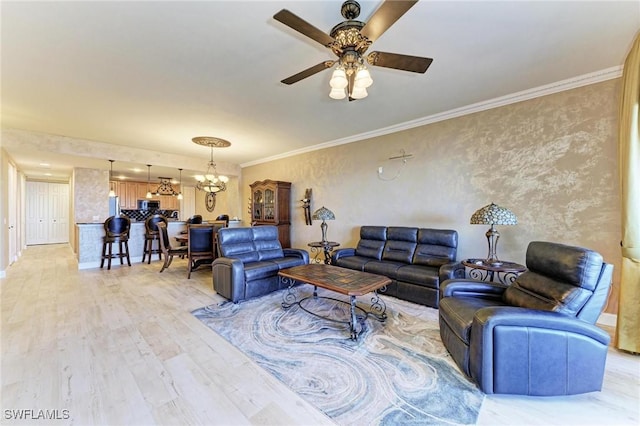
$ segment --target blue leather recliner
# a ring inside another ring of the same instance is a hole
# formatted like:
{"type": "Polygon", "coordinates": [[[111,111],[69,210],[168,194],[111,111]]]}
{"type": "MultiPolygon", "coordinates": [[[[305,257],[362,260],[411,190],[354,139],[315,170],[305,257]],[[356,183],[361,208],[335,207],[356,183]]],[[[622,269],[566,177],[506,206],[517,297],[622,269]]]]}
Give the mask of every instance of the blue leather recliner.
{"type": "Polygon", "coordinates": [[[214,260],[212,264],[214,289],[218,294],[235,303],[248,299],[261,296],[288,286],[277,276],[280,270],[310,263],[308,251],[301,249],[287,248],[283,249],[278,238],[278,227],[269,225],[241,228],[223,228],[218,231],[218,242],[219,257],[214,260]]]}
{"type": "Polygon", "coordinates": [[[601,390],[610,335],[594,325],[605,305],[611,283],[613,266],[604,262],[601,255],[591,250],[549,242],[530,242],[526,255],[526,265],[528,269],[509,286],[467,279],[446,280],[442,285],[439,312],[440,332],[443,343],[461,370],[475,382],[482,391],[488,394],[513,394],[539,396],[547,396],[577,394],[601,390]]]}

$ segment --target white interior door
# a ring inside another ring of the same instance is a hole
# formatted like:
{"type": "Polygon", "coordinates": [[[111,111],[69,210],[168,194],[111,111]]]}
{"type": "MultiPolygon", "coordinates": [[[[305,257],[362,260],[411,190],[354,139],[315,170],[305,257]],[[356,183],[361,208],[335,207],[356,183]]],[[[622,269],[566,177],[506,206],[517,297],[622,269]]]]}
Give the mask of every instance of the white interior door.
{"type": "Polygon", "coordinates": [[[69,185],[65,183],[38,182],[28,181],[26,187],[26,245],[64,243],[69,241],[69,185]]]}
{"type": "Polygon", "coordinates": [[[48,211],[49,215],[48,219],[49,223],[48,243],[65,243],[69,241],[69,228],[68,224],[69,210],[69,188],[68,184],[58,183],[49,183],[49,207],[48,211]]]}
{"type": "Polygon", "coordinates": [[[17,246],[18,242],[17,233],[17,194],[17,175],[15,167],[9,162],[8,173],[8,222],[9,240],[9,265],[10,265],[17,260],[18,247],[17,246]]]}

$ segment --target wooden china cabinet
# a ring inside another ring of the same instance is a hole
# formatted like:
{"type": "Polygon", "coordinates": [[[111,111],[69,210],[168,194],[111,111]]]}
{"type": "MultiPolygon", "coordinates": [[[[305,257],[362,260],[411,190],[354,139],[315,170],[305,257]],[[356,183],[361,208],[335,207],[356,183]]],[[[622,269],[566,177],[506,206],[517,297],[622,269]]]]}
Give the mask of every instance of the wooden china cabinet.
{"type": "Polygon", "coordinates": [[[262,181],[257,181],[250,185],[252,197],[251,198],[251,213],[252,217],[251,221],[253,226],[267,225],[273,225],[278,227],[279,239],[283,248],[290,248],[290,195],[291,183],[281,181],[266,180],[262,181]]]}

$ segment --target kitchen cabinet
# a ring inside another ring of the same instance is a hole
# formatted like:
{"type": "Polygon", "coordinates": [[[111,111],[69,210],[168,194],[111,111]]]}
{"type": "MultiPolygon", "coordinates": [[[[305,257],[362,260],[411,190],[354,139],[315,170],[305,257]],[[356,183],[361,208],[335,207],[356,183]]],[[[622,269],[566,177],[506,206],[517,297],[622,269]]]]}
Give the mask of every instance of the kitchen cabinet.
{"type": "Polygon", "coordinates": [[[278,227],[279,239],[283,248],[290,248],[290,195],[291,183],[281,181],[266,180],[262,181],[257,181],[250,185],[252,197],[251,198],[252,225],[256,226],[265,225],[273,225],[278,227]]]}
{"type": "MultiPolygon", "coordinates": [[[[145,182],[131,182],[111,181],[110,183],[119,199],[120,207],[122,209],[138,209],[138,200],[147,200],[146,194],[149,187],[152,191],[156,188],[153,183],[149,185],[145,182]]],[[[180,210],[180,203],[176,196],[159,196],[154,194],[150,200],[155,200],[160,201],[160,208],[166,210],[180,210]]],[[[180,191],[181,188],[175,187],[176,191],[180,191]]]]}

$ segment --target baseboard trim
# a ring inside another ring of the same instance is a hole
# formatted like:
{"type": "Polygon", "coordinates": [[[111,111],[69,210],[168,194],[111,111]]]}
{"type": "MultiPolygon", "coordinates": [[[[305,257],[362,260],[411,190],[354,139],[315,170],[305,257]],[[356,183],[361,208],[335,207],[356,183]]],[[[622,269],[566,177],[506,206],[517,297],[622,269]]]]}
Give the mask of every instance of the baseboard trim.
{"type": "Polygon", "coordinates": [[[611,327],[616,327],[617,321],[617,315],[615,314],[606,313],[602,313],[599,318],[598,317],[597,324],[598,324],[611,327]]]}
{"type": "MultiPolygon", "coordinates": [[[[99,268],[100,266],[101,260],[92,261],[79,263],[78,264],[78,270],[90,269],[99,268]]],[[[130,257],[131,264],[142,262],[142,255],[137,257],[130,257]]],[[[115,259],[117,260],[112,260],[112,268],[117,266],[118,268],[120,265],[119,260],[115,259]]],[[[124,259],[125,264],[122,266],[128,266],[126,263],[126,259],[124,259]]],[[[102,269],[106,269],[106,266],[105,267],[102,269]]],[[[106,265],[106,260],[104,264],[106,265]]]]}

